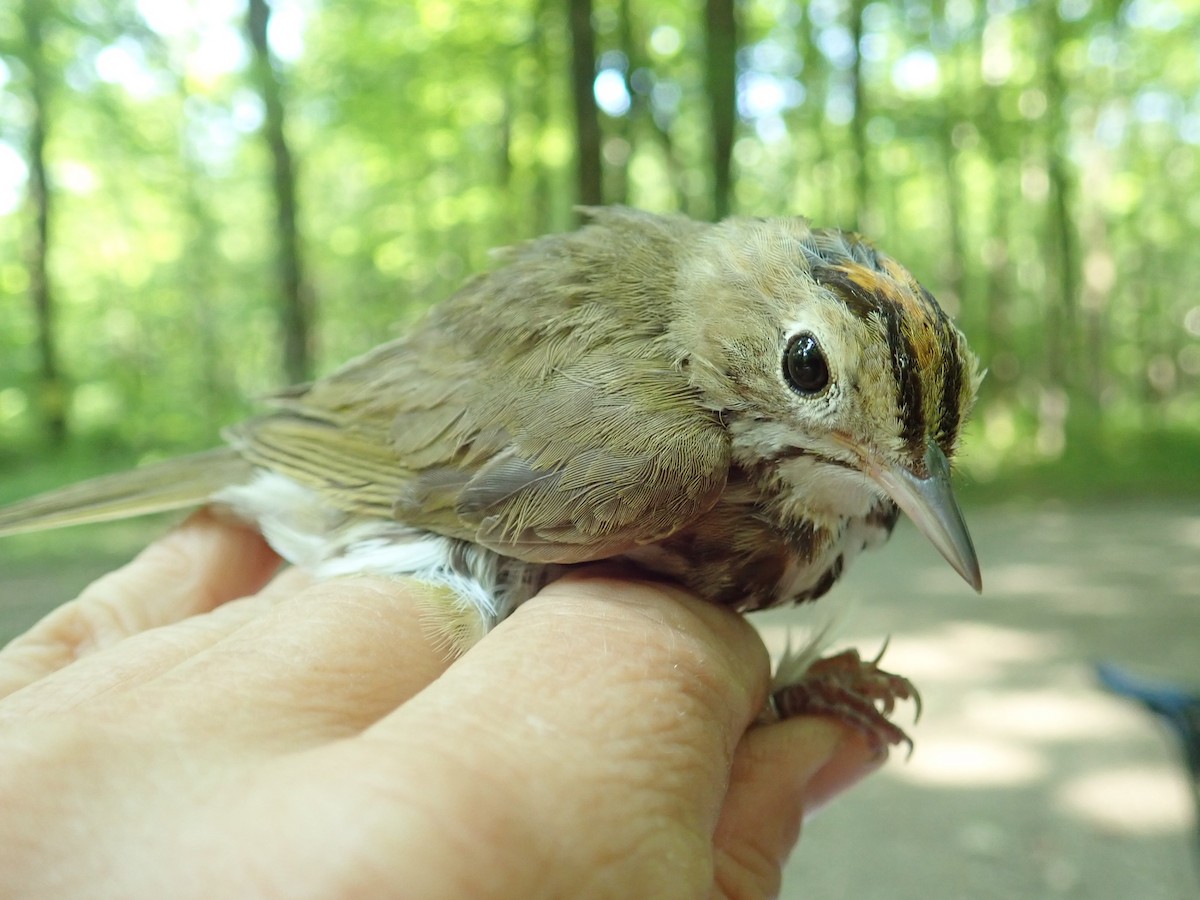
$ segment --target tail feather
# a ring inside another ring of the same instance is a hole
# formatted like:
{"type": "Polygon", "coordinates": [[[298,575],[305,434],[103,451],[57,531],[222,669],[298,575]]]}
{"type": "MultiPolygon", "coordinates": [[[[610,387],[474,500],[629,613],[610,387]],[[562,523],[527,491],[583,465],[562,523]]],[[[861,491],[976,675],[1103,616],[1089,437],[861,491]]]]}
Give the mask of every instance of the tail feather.
{"type": "Polygon", "coordinates": [[[230,448],[222,448],[168,460],[138,469],[100,477],[44,493],[0,509],[0,536],[132,517],[202,504],[217,490],[246,480],[253,474],[253,466],[230,448]]]}

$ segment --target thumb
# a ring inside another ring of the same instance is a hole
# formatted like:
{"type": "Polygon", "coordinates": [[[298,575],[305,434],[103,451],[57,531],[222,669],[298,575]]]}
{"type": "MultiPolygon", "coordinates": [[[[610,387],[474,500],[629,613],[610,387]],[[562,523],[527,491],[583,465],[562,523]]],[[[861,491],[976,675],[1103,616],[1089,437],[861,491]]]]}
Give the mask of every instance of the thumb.
{"type": "Polygon", "coordinates": [[[882,765],[887,758],[874,755],[858,735],[831,718],[806,716],[749,729],[735,752],[726,802],[714,836],[716,896],[737,898],[774,897],[779,893],[783,866],[799,838],[804,818],[882,765]]]}

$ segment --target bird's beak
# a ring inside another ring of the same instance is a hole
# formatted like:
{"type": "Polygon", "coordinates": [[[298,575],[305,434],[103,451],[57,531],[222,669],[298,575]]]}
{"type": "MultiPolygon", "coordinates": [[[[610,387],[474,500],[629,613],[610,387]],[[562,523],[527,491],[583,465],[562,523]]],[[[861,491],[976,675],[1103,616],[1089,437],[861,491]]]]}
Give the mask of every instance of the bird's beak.
{"type": "Polygon", "coordinates": [[[869,463],[865,471],[910,518],[922,534],[928,538],[950,564],[977,592],[981,591],[982,583],[978,559],[967,527],[951,489],[949,465],[945,455],[934,441],[928,440],[924,459],[927,477],[921,478],[902,466],[885,467],[869,463]]]}

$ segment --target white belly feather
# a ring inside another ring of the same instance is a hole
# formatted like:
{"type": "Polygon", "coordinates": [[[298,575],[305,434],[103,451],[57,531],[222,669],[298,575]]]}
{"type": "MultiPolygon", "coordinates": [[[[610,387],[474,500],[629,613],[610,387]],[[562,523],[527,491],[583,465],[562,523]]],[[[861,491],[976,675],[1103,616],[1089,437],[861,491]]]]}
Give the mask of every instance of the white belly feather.
{"type": "Polygon", "coordinates": [[[487,631],[555,576],[560,567],[533,564],[502,556],[473,544],[411,527],[391,519],[352,517],[325,501],[318,492],[280,474],[261,470],[251,482],[223,489],[212,497],[214,502],[229,506],[238,517],[256,523],[269,545],[287,561],[322,577],[356,574],[404,575],[426,583],[449,587],[456,600],[479,614],[487,631]]]}

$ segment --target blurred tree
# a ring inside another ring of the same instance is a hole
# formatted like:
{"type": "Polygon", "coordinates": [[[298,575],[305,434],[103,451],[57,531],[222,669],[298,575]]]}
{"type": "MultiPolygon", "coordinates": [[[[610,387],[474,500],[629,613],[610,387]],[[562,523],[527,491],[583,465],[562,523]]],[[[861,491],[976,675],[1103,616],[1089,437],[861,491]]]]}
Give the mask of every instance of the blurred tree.
{"type": "MultiPolygon", "coordinates": [[[[617,188],[620,197],[614,196],[613,202],[631,203],[630,168],[636,154],[645,161],[653,151],[661,162],[662,172],[661,184],[667,199],[666,208],[684,210],[688,208],[684,187],[684,169],[672,138],[674,111],[669,103],[663,101],[672,88],[670,79],[661,78],[651,54],[653,48],[648,29],[638,17],[632,0],[621,0],[618,8],[620,50],[625,60],[625,81],[629,99],[629,109],[618,120],[621,125],[616,133],[627,144],[618,146],[624,157],[619,163],[620,177],[617,188]],[[655,101],[656,90],[661,100],[655,101]]],[[[676,33],[672,26],[659,23],[660,34],[671,35],[676,33]]]]}
{"type": "Polygon", "coordinates": [[[1046,147],[1043,161],[1036,164],[1044,167],[1047,193],[1045,254],[1046,266],[1053,288],[1048,294],[1045,350],[1048,383],[1053,386],[1063,387],[1076,382],[1075,373],[1079,359],[1075,351],[1075,340],[1078,270],[1074,216],[1066,147],[1068,126],[1064,119],[1069,102],[1060,56],[1067,38],[1067,33],[1057,4],[1042,4],[1040,68],[1043,74],[1042,85],[1032,89],[1025,102],[1036,106],[1044,122],[1046,147]]]}
{"type": "Polygon", "coordinates": [[[282,88],[268,41],[271,8],[266,0],[248,0],[246,27],[253,54],[252,73],[265,110],[263,134],[271,155],[273,170],[273,191],[276,210],[276,229],[280,335],[281,339],[284,377],[292,383],[302,382],[311,376],[311,334],[312,300],[310,288],[305,279],[297,220],[297,194],[295,166],[286,135],[286,114],[282,88]]]}
{"type": "Polygon", "coordinates": [[[46,436],[52,445],[61,445],[67,437],[67,390],[61,373],[56,344],[56,306],[48,269],[54,201],[47,173],[46,145],[51,116],[50,108],[53,84],[45,53],[45,23],[53,11],[44,0],[23,0],[20,9],[22,36],[19,57],[25,66],[30,109],[27,143],[28,181],[28,201],[32,222],[26,257],[28,289],[36,323],[38,368],[37,400],[46,436]]]}
{"type": "Polygon", "coordinates": [[[634,107],[644,103],[634,85],[633,73],[641,61],[640,47],[645,43],[636,33],[637,27],[634,16],[631,0],[618,0],[617,11],[617,58],[620,62],[619,70],[628,104],[623,115],[615,115],[610,137],[606,142],[603,156],[607,164],[609,189],[605,192],[609,202],[616,204],[627,204],[629,196],[629,164],[634,140],[635,121],[641,116],[641,111],[635,111],[634,107]]]}
{"type": "Polygon", "coordinates": [[[706,64],[705,71],[705,82],[709,105],[712,161],[712,209],[714,218],[719,219],[729,216],[732,185],[732,152],[737,114],[737,96],[736,92],[738,35],[734,0],[706,0],[705,9],[706,64]]]}
{"type": "Polygon", "coordinates": [[[869,115],[863,53],[864,19],[867,0],[851,0],[848,11],[849,18],[852,60],[849,74],[853,107],[850,122],[852,154],[851,164],[854,172],[853,209],[851,227],[857,230],[867,230],[868,205],[871,193],[870,182],[870,164],[866,132],[869,115]]]}
{"type": "Polygon", "coordinates": [[[593,87],[596,76],[595,38],[592,23],[592,0],[568,0],[568,8],[572,50],[571,61],[573,107],[576,125],[577,190],[578,202],[584,205],[598,205],[602,203],[601,134],[593,87]]]}
{"type": "MultiPolygon", "coordinates": [[[[546,20],[559,9],[557,0],[538,0],[532,19],[530,45],[535,84],[541,86],[554,81],[554,61],[547,32],[546,20]]],[[[533,222],[524,222],[525,227],[536,234],[551,230],[556,219],[553,172],[551,166],[527,160],[524,168],[533,170],[535,218],[533,222]]],[[[532,112],[533,120],[540,125],[533,130],[544,135],[546,124],[554,120],[553,91],[538,89],[532,92],[534,106],[532,112]]],[[[514,196],[514,209],[520,209],[519,200],[514,196]]],[[[524,233],[519,225],[516,233],[524,233]]]]}

